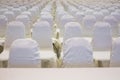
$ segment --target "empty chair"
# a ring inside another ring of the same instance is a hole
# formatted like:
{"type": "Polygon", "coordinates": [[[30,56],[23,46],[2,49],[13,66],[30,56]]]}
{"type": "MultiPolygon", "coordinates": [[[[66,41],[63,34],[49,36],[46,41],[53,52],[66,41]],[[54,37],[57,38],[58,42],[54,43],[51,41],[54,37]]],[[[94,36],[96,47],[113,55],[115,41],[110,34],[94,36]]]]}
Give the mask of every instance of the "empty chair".
{"type": "Polygon", "coordinates": [[[120,9],[117,9],[114,11],[120,13],[120,9]]]}
{"type": "Polygon", "coordinates": [[[118,34],[120,37],[120,23],[118,26],[118,34]]]}
{"type": "Polygon", "coordinates": [[[87,36],[92,36],[93,28],[93,27],[96,22],[96,17],[91,15],[86,15],[83,19],[83,24],[84,28],[83,26],[84,35],[87,36]]]}
{"type": "MultiPolygon", "coordinates": [[[[50,62],[49,67],[55,67],[56,65],[55,61],[56,63],[56,55],[53,50],[52,41],[52,34],[50,24],[46,21],[39,21],[41,22],[37,22],[33,25],[33,29],[32,38],[38,42],[40,49],[41,57],[44,61],[42,62],[47,61],[49,61],[50,62]]],[[[43,65],[42,66],[43,68],[43,65]]]]}
{"type": "Polygon", "coordinates": [[[110,7],[109,9],[108,7],[109,12],[114,12],[115,8],[114,7],[110,7]]]}
{"type": "Polygon", "coordinates": [[[69,22],[65,24],[65,29],[64,33],[63,40],[64,41],[70,38],[77,37],[81,37],[82,36],[82,32],[81,25],[79,23],[75,22],[69,22]]]}
{"type": "Polygon", "coordinates": [[[43,15],[45,14],[41,15],[40,20],[44,21],[48,21],[51,26],[53,26],[53,19],[52,15],[43,15]]]}
{"type": "Polygon", "coordinates": [[[0,9],[0,15],[1,15],[5,14],[3,13],[9,10],[7,9],[0,9]]]}
{"type": "Polygon", "coordinates": [[[3,15],[0,15],[0,37],[5,37],[5,34],[8,21],[7,17],[3,15]]]}
{"type": "Polygon", "coordinates": [[[101,12],[94,12],[93,14],[96,18],[97,21],[102,21],[104,17],[103,13],[101,12]]]}
{"type": "Polygon", "coordinates": [[[115,17],[120,24],[120,13],[116,12],[112,12],[111,15],[115,17]]]}
{"type": "Polygon", "coordinates": [[[37,68],[41,67],[40,55],[39,51],[38,44],[37,42],[31,39],[18,39],[14,41],[11,46],[9,56],[8,63],[8,67],[11,68],[37,68]]]}
{"type": "Polygon", "coordinates": [[[15,16],[16,17],[21,14],[21,9],[17,8],[13,8],[12,11],[14,12],[15,16]]]}
{"type": "Polygon", "coordinates": [[[118,22],[116,18],[114,16],[110,15],[108,17],[107,15],[104,19],[104,21],[109,23],[111,26],[112,31],[112,35],[115,36],[118,34],[118,22]]]}
{"type": "MultiPolygon", "coordinates": [[[[10,22],[7,27],[6,31],[5,42],[4,46],[4,50],[0,55],[0,61],[7,61],[9,57],[9,50],[11,45],[14,40],[18,39],[25,38],[25,28],[24,24],[20,22],[14,21],[15,22],[10,22]]],[[[4,65],[3,64],[3,66],[4,66],[4,65]]]]}
{"type": "Polygon", "coordinates": [[[93,51],[93,56],[95,60],[99,67],[108,67],[109,65],[110,56],[110,52],[112,45],[112,35],[111,28],[109,27],[111,27],[109,23],[103,22],[99,22],[95,24],[94,27],[93,37],[92,44],[94,52],[93,51]]]}
{"type": "Polygon", "coordinates": [[[63,62],[62,67],[93,67],[94,65],[93,58],[92,47],[88,41],[81,38],[71,38],[67,40],[66,40],[63,46],[63,62]]]}
{"type": "Polygon", "coordinates": [[[20,7],[21,11],[26,11],[28,9],[24,6],[22,6],[20,7]]]}
{"type": "Polygon", "coordinates": [[[32,16],[32,22],[35,22],[37,18],[38,15],[37,14],[36,9],[32,9],[34,8],[30,9],[27,11],[31,12],[32,16]]]}
{"type": "Polygon", "coordinates": [[[111,52],[110,63],[110,67],[120,67],[120,37],[116,39],[113,43],[112,49],[111,52]]]}
{"type": "Polygon", "coordinates": [[[88,9],[85,11],[85,15],[92,15],[94,11],[95,10],[88,9]]]}
{"type": "Polygon", "coordinates": [[[73,15],[79,10],[74,7],[70,6],[68,6],[68,12],[72,14],[73,15]]]}
{"type": "Polygon", "coordinates": [[[111,30],[110,26],[111,28],[110,24],[109,24],[105,22],[99,22],[95,24],[94,27],[93,38],[92,42],[94,50],[110,50],[112,45],[112,39],[111,30]]]}
{"type": "Polygon", "coordinates": [[[83,17],[84,19],[84,13],[80,12],[76,12],[78,13],[75,13],[75,16],[80,23],[82,23],[83,17]]]}
{"type": "Polygon", "coordinates": [[[61,24],[59,26],[61,31],[59,32],[61,32],[60,36],[63,36],[64,30],[65,27],[64,27],[66,23],[71,22],[75,22],[76,21],[74,17],[70,15],[63,15],[60,20],[59,23],[61,24]]]}
{"type": "Polygon", "coordinates": [[[104,17],[109,15],[111,13],[106,9],[102,9],[101,12],[103,13],[104,17]]]}
{"type": "Polygon", "coordinates": [[[31,35],[30,28],[31,30],[31,25],[30,18],[26,15],[20,15],[16,17],[16,21],[20,21],[23,22],[23,23],[25,26],[26,35],[31,35]]]}
{"type": "Polygon", "coordinates": [[[7,17],[9,23],[10,22],[12,21],[15,20],[15,16],[14,12],[10,11],[8,11],[3,14],[7,17]]]}
{"type": "Polygon", "coordinates": [[[27,15],[30,19],[31,23],[33,18],[31,12],[27,11],[25,11],[20,14],[22,15],[27,15]]]}

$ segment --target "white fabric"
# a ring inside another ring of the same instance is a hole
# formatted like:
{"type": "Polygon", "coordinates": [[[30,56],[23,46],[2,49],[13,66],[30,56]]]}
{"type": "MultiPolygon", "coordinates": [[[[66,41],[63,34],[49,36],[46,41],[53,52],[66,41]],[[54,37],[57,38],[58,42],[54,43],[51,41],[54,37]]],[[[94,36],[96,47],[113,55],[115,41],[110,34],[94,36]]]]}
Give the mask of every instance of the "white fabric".
{"type": "Polygon", "coordinates": [[[14,40],[21,38],[25,38],[25,27],[23,23],[22,22],[14,21],[9,23],[6,31],[5,44],[5,48],[9,48],[14,40]]]}
{"type": "Polygon", "coordinates": [[[56,67],[56,55],[53,50],[52,41],[52,34],[50,24],[46,21],[39,21],[41,22],[36,22],[33,27],[33,31],[32,38],[38,42],[40,49],[41,56],[42,64],[41,66],[44,67],[56,67]]]}
{"type": "Polygon", "coordinates": [[[32,23],[32,16],[31,12],[27,11],[25,11],[20,14],[25,15],[27,15],[30,19],[32,23]]]}
{"type": "Polygon", "coordinates": [[[38,42],[41,49],[42,48],[45,49],[43,48],[48,48],[52,49],[52,38],[51,40],[52,36],[52,33],[50,25],[47,21],[42,21],[38,22],[34,24],[33,29],[32,38],[38,42]]]}
{"type": "Polygon", "coordinates": [[[64,30],[65,27],[64,27],[66,23],[71,22],[75,22],[76,21],[74,17],[70,15],[63,15],[60,20],[60,24],[61,36],[63,36],[64,30]]]}
{"type": "Polygon", "coordinates": [[[12,45],[11,45],[9,58],[8,63],[8,67],[40,67],[41,62],[40,59],[40,55],[38,45],[36,41],[29,39],[18,39],[14,41],[12,45]]]}
{"type": "Polygon", "coordinates": [[[21,10],[18,8],[13,8],[12,11],[14,12],[15,16],[16,17],[21,14],[21,10]]]}
{"type": "Polygon", "coordinates": [[[25,25],[25,30],[27,35],[30,35],[30,29],[31,25],[30,18],[26,15],[20,15],[16,17],[16,21],[20,21],[21,22],[25,25]]]}
{"type": "Polygon", "coordinates": [[[85,15],[92,15],[94,11],[90,9],[88,9],[85,11],[85,15]]]}
{"type": "Polygon", "coordinates": [[[0,9],[0,15],[1,15],[5,14],[3,13],[9,10],[7,9],[0,9]]]}
{"type": "Polygon", "coordinates": [[[82,35],[81,25],[79,23],[75,22],[69,22],[65,24],[65,25],[64,38],[63,36],[64,41],[70,38],[77,37],[81,37],[82,35]]]}
{"type": "Polygon", "coordinates": [[[102,9],[101,11],[104,15],[104,17],[109,15],[111,13],[106,9],[102,9]]]}
{"type": "Polygon", "coordinates": [[[111,23],[111,27],[116,27],[117,25],[117,20],[114,16],[110,15],[108,17],[107,15],[104,19],[104,21],[109,23],[110,25],[111,23]]]}
{"type": "Polygon", "coordinates": [[[80,12],[76,12],[78,13],[75,13],[75,16],[79,21],[81,24],[84,16],[84,13],[80,12]]]}
{"type": "Polygon", "coordinates": [[[32,16],[32,20],[33,22],[36,21],[37,17],[37,14],[35,9],[30,9],[27,11],[31,12],[32,16]]]}
{"type": "Polygon", "coordinates": [[[67,12],[66,12],[62,10],[63,11],[58,11],[56,14],[57,23],[60,25],[60,22],[59,22],[61,18],[63,15],[67,15],[67,12]]]}
{"type": "Polygon", "coordinates": [[[0,15],[0,37],[5,37],[5,33],[7,25],[8,20],[6,16],[2,15],[0,15]]]}
{"type": "Polygon", "coordinates": [[[96,50],[110,50],[112,45],[112,38],[111,31],[110,24],[103,22],[99,22],[95,24],[94,27],[93,39],[92,44],[93,44],[93,48],[96,50]]]}
{"type": "Polygon", "coordinates": [[[110,66],[113,67],[120,67],[120,37],[116,39],[113,43],[111,54],[110,62],[110,66]]]}
{"type": "Polygon", "coordinates": [[[44,49],[46,50],[40,50],[40,54],[41,60],[42,64],[41,62],[41,67],[46,68],[52,68],[57,66],[56,62],[57,58],[55,53],[51,50],[44,49]]]}
{"type": "Polygon", "coordinates": [[[81,65],[81,67],[85,66],[83,67],[93,66],[93,59],[92,48],[89,42],[83,39],[79,38],[70,38],[72,39],[68,39],[64,44],[63,51],[63,66],[66,67],[73,67],[71,66],[76,67],[80,67],[81,65]]]}
{"type": "Polygon", "coordinates": [[[116,12],[112,12],[111,15],[115,17],[120,24],[120,13],[116,12]]]}
{"type": "Polygon", "coordinates": [[[13,21],[15,18],[14,12],[10,11],[8,11],[3,14],[7,17],[8,21],[9,22],[13,21]]]}
{"type": "Polygon", "coordinates": [[[96,21],[96,17],[91,15],[86,15],[83,19],[84,32],[85,35],[87,36],[91,36],[92,34],[93,27],[96,21]]]}
{"type": "Polygon", "coordinates": [[[103,13],[101,12],[94,12],[93,14],[96,18],[97,21],[102,21],[104,17],[103,13]]]}
{"type": "Polygon", "coordinates": [[[9,57],[9,50],[11,45],[14,40],[22,38],[25,38],[25,28],[24,30],[25,27],[23,23],[14,21],[15,22],[10,22],[7,27],[5,41],[4,50],[0,55],[0,61],[2,62],[3,61],[7,61],[9,57]]]}
{"type": "Polygon", "coordinates": [[[48,21],[51,26],[53,26],[53,19],[52,15],[43,15],[45,14],[41,15],[40,20],[43,21],[48,21]]]}
{"type": "Polygon", "coordinates": [[[111,26],[112,31],[112,35],[116,35],[118,31],[118,27],[117,29],[118,25],[118,22],[116,18],[114,16],[110,15],[108,17],[107,15],[104,19],[104,21],[109,23],[111,26]]]}
{"type": "Polygon", "coordinates": [[[22,6],[20,7],[21,11],[26,11],[28,9],[24,6],[22,6]]]}
{"type": "Polygon", "coordinates": [[[75,19],[73,16],[69,15],[63,15],[61,18],[60,23],[61,21],[61,27],[65,27],[63,26],[68,22],[72,22],[73,21],[74,23],[75,19]]]}

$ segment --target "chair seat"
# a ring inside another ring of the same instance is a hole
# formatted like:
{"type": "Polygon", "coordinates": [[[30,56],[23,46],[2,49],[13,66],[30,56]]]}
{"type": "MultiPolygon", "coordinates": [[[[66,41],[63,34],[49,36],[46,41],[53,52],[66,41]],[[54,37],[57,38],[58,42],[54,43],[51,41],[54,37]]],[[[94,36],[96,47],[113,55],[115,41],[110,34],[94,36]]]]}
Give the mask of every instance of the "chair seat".
{"type": "Polygon", "coordinates": [[[85,39],[90,43],[92,42],[92,37],[82,37],[85,39]]]}
{"type": "Polygon", "coordinates": [[[6,49],[0,54],[0,61],[8,61],[9,57],[9,51],[10,50],[6,49]]]}
{"type": "Polygon", "coordinates": [[[41,59],[47,59],[56,58],[56,53],[52,52],[54,51],[48,50],[42,50],[41,49],[40,54],[41,59]]]}
{"type": "Polygon", "coordinates": [[[110,51],[94,51],[93,54],[93,58],[96,60],[104,61],[105,60],[110,60],[110,51]]]}
{"type": "Polygon", "coordinates": [[[53,68],[51,67],[57,67],[57,63],[56,62],[57,58],[55,53],[53,51],[46,49],[48,50],[42,50],[40,51],[41,65],[43,68],[51,68],[49,67],[53,68]]]}
{"type": "Polygon", "coordinates": [[[96,62],[97,62],[98,67],[109,67],[110,59],[110,51],[94,51],[93,53],[93,57],[95,61],[96,62]]]}

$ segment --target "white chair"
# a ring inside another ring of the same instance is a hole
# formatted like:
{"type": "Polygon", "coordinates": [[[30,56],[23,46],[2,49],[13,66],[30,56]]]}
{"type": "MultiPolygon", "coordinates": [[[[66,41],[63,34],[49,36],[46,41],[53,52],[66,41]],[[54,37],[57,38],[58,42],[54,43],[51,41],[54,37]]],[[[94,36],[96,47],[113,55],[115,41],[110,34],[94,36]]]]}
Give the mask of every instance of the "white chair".
{"type": "Polygon", "coordinates": [[[24,6],[22,6],[20,7],[21,11],[26,11],[28,9],[24,6]]]}
{"type": "Polygon", "coordinates": [[[70,38],[77,37],[82,37],[82,32],[81,25],[79,23],[75,22],[69,22],[65,24],[65,29],[63,38],[63,42],[68,39],[70,38]]]}
{"type": "Polygon", "coordinates": [[[101,12],[94,12],[93,14],[96,18],[97,21],[102,21],[104,17],[103,13],[101,12]]]}
{"type": "Polygon", "coordinates": [[[95,66],[93,60],[93,58],[92,47],[88,41],[81,38],[71,38],[67,40],[66,40],[63,46],[63,62],[62,67],[68,67],[66,68],[71,67],[91,67],[95,66]]]}
{"type": "Polygon", "coordinates": [[[21,9],[17,8],[13,8],[12,11],[14,12],[15,16],[16,17],[21,14],[22,10],[21,12],[21,9]]]}
{"type": "Polygon", "coordinates": [[[92,9],[88,9],[85,11],[85,15],[92,15],[94,11],[92,9]]]}
{"type": "Polygon", "coordinates": [[[75,13],[75,16],[80,23],[82,23],[82,21],[85,15],[84,12],[79,12],[75,13]]]}
{"type": "Polygon", "coordinates": [[[83,19],[83,23],[82,21],[83,25],[83,29],[84,35],[88,37],[91,36],[92,36],[93,28],[93,27],[96,22],[96,17],[92,15],[86,15],[83,19]]]}
{"type": "Polygon", "coordinates": [[[39,52],[38,43],[35,41],[31,39],[18,39],[14,41],[11,46],[9,56],[8,63],[8,67],[11,68],[37,68],[41,67],[40,53],[39,52]]]}
{"type": "Polygon", "coordinates": [[[30,19],[31,24],[32,22],[32,16],[31,12],[27,11],[25,11],[20,14],[22,15],[27,15],[30,19]]]}
{"type": "Polygon", "coordinates": [[[103,20],[103,21],[108,22],[111,26],[112,31],[112,35],[115,36],[118,34],[118,22],[116,18],[114,16],[110,15],[108,16],[106,16],[103,20]]]}
{"type": "Polygon", "coordinates": [[[72,6],[68,6],[68,12],[72,15],[73,15],[78,11],[80,11],[78,9],[72,6]]]}
{"type": "Polygon", "coordinates": [[[7,9],[0,9],[0,15],[1,15],[5,14],[3,13],[9,10],[7,9]]]}
{"type": "Polygon", "coordinates": [[[7,17],[9,23],[10,22],[12,21],[15,20],[15,16],[14,12],[10,11],[8,11],[3,14],[7,17]]]}
{"type": "Polygon", "coordinates": [[[60,26],[59,25],[60,29],[60,33],[61,31],[60,36],[62,37],[64,32],[64,28],[66,27],[64,27],[66,23],[71,22],[75,22],[76,21],[74,17],[70,15],[63,15],[60,20],[59,22],[60,26]]]}
{"type": "Polygon", "coordinates": [[[43,15],[45,14],[41,15],[40,20],[43,21],[48,21],[51,26],[53,26],[53,18],[51,14],[47,15],[43,15]]]}
{"type": "Polygon", "coordinates": [[[20,15],[16,17],[16,21],[18,21],[23,22],[23,23],[25,26],[26,35],[29,36],[31,36],[31,25],[32,25],[30,21],[30,18],[26,15],[20,15]]]}
{"type": "Polygon", "coordinates": [[[0,15],[0,37],[5,37],[5,34],[8,21],[7,17],[3,15],[0,15]]]}
{"type": "Polygon", "coordinates": [[[37,19],[37,14],[35,9],[32,8],[27,11],[31,12],[32,16],[32,22],[35,22],[37,19]]]}
{"type": "Polygon", "coordinates": [[[110,63],[110,67],[120,67],[120,38],[117,38],[113,43],[112,49],[111,52],[110,63]]]}
{"type": "Polygon", "coordinates": [[[111,28],[110,24],[109,24],[105,22],[97,22],[94,26],[93,38],[92,42],[94,50],[110,50],[112,45],[112,40],[111,30],[110,26],[111,28]]]}
{"type": "Polygon", "coordinates": [[[103,22],[99,22],[95,24],[94,27],[93,37],[92,44],[94,52],[93,56],[94,56],[95,61],[98,62],[99,66],[102,67],[108,67],[109,63],[108,62],[110,58],[110,52],[112,45],[112,37],[111,28],[109,27],[111,27],[109,23],[103,22]]]}
{"type": "Polygon", "coordinates": [[[116,12],[112,12],[111,15],[115,17],[117,20],[119,24],[120,22],[120,13],[116,12]]]}
{"type": "Polygon", "coordinates": [[[103,9],[99,12],[102,12],[104,16],[104,17],[109,15],[110,13],[107,9],[103,9]]]}
{"type": "Polygon", "coordinates": [[[117,9],[114,11],[120,13],[120,9],[117,9]]]}
{"type": "Polygon", "coordinates": [[[52,67],[56,67],[56,55],[53,50],[52,41],[52,34],[50,24],[46,21],[41,21],[39,22],[38,22],[33,25],[33,29],[32,38],[37,41],[40,47],[40,49],[41,57],[43,61],[42,62],[46,61],[48,62],[45,62],[49,64],[46,66],[47,65],[42,65],[42,67],[52,67]]]}
{"type": "MultiPolygon", "coordinates": [[[[15,22],[10,22],[7,27],[6,31],[5,42],[4,46],[4,50],[0,55],[0,62],[3,62],[8,60],[9,56],[9,50],[11,45],[14,40],[18,39],[25,38],[25,28],[24,24],[20,22],[14,21],[15,22]]],[[[4,66],[4,65],[3,64],[3,66],[4,66]]]]}

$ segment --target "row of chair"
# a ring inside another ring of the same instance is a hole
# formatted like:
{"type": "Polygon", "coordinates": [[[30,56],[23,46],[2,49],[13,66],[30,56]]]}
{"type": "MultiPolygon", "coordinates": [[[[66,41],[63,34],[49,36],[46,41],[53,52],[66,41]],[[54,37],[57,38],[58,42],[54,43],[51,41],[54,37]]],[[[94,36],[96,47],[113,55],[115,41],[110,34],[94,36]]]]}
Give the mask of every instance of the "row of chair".
{"type": "MultiPolygon", "coordinates": [[[[59,66],[66,67],[72,66],[76,65],[76,67],[84,63],[86,66],[86,62],[84,62],[85,59],[86,61],[87,54],[83,58],[82,55],[84,54],[80,54],[80,57],[77,57],[80,52],[84,52],[85,43],[88,44],[93,47],[93,51],[91,47],[91,49],[85,49],[85,54],[87,50],[92,53],[94,54],[90,54],[91,58],[88,60],[87,64],[92,61],[95,60],[99,65],[97,66],[105,66],[100,62],[106,62],[106,60],[108,65],[110,60],[110,53],[112,50],[113,44],[111,44],[115,41],[116,37],[119,37],[119,20],[120,16],[119,9],[119,4],[115,7],[111,4],[107,6],[103,5],[101,6],[103,7],[96,8],[96,6],[91,6],[92,3],[87,6],[87,3],[83,3],[79,7],[79,4],[74,1],[54,1],[54,0],[50,2],[46,1],[43,1],[29,4],[28,7],[20,7],[21,5],[18,6],[21,8],[9,8],[13,11],[0,11],[2,15],[1,14],[0,20],[2,25],[3,25],[1,29],[0,30],[2,30],[0,34],[2,38],[5,38],[5,43],[4,50],[0,55],[0,57],[1,65],[5,66],[7,61],[8,61],[8,66],[10,67],[10,63],[14,65],[12,67],[20,67],[15,65],[18,65],[14,63],[18,63],[17,60],[18,56],[12,59],[13,58],[9,57],[12,56],[11,52],[11,48],[15,46],[16,48],[15,44],[18,44],[18,46],[22,47],[19,43],[14,43],[14,40],[22,38],[21,43],[23,40],[23,47],[23,48],[27,46],[29,44],[24,44],[24,40],[26,38],[30,38],[36,41],[37,42],[34,43],[39,45],[40,52],[39,52],[35,54],[33,60],[31,61],[32,58],[28,58],[26,55],[28,62],[29,63],[29,61],[34,62],[37,54],[40,53],[40,58],[36,58],[41,59],[42,67],[46,67],[46,63],[50,62],[53,66],[50,67],[56,67],[56,61],[59,66]],[[70,39],[70,41],[69,48],[64,47],[67,41],[69,42],[69,39],[74,38],[76,37],[78,38],[82,38],[82,40],[76,39],[75,40],[74,44],[73,45],[70,39]],[[80,60],[80,62],[74,61],[78,59],[82,59],[84,61],[80,60]],[[73,54],[74,53],[77,58],[73,57],[72,58],[73,54]],[[77,53],[77,48],[81,50],[78,50],[79,53],[77,53]],[[68,50],[72,48],[76,48],[72,50],[68,50]],[[88,41],[84,41],[85,38],[88,41]],[[75,43],[76,42],[81,43],[79,44],[75,43]],[[11,46],[12,42],[14,46],[11,46]],[[80,48],[77,47],[80,45],[80,48]],[[66,54],[67,51],[68,57],[66,54]],[[58,32],[60,29],[60,33],[58,32]],[[13,61],[15,60],[17,61],[15,62],[13,61]],[[70,56],[69,54],[70,51],[70,56]],[[12,61],[14,62],[13,64],[12,61]],[[9,55],[10,52],[10,56],[9,55]]],[[[25,65],[25,63],[23,63],[25,59],[24,55],[21,56],[18,61],[21,60],[20,64],[25,65]]],[[[25,53],[24,50],[28,51],[25,49],[27,48],[23,49],[23,54],[25,53]]],[[[26,43],[32,40],[27,40],[25,43],[26,43]]],[[[39,60],[38,60],[39,66],[40,68],[40,64],[39,60]]],[[[12,53],[17,53],[17,51],[16,51],[12,53]]],[[[38,51],[36,47],[36,52],[38,51]]],[[[27,68],[29,64],[27,65],[26,63],[27,68]]]]}

